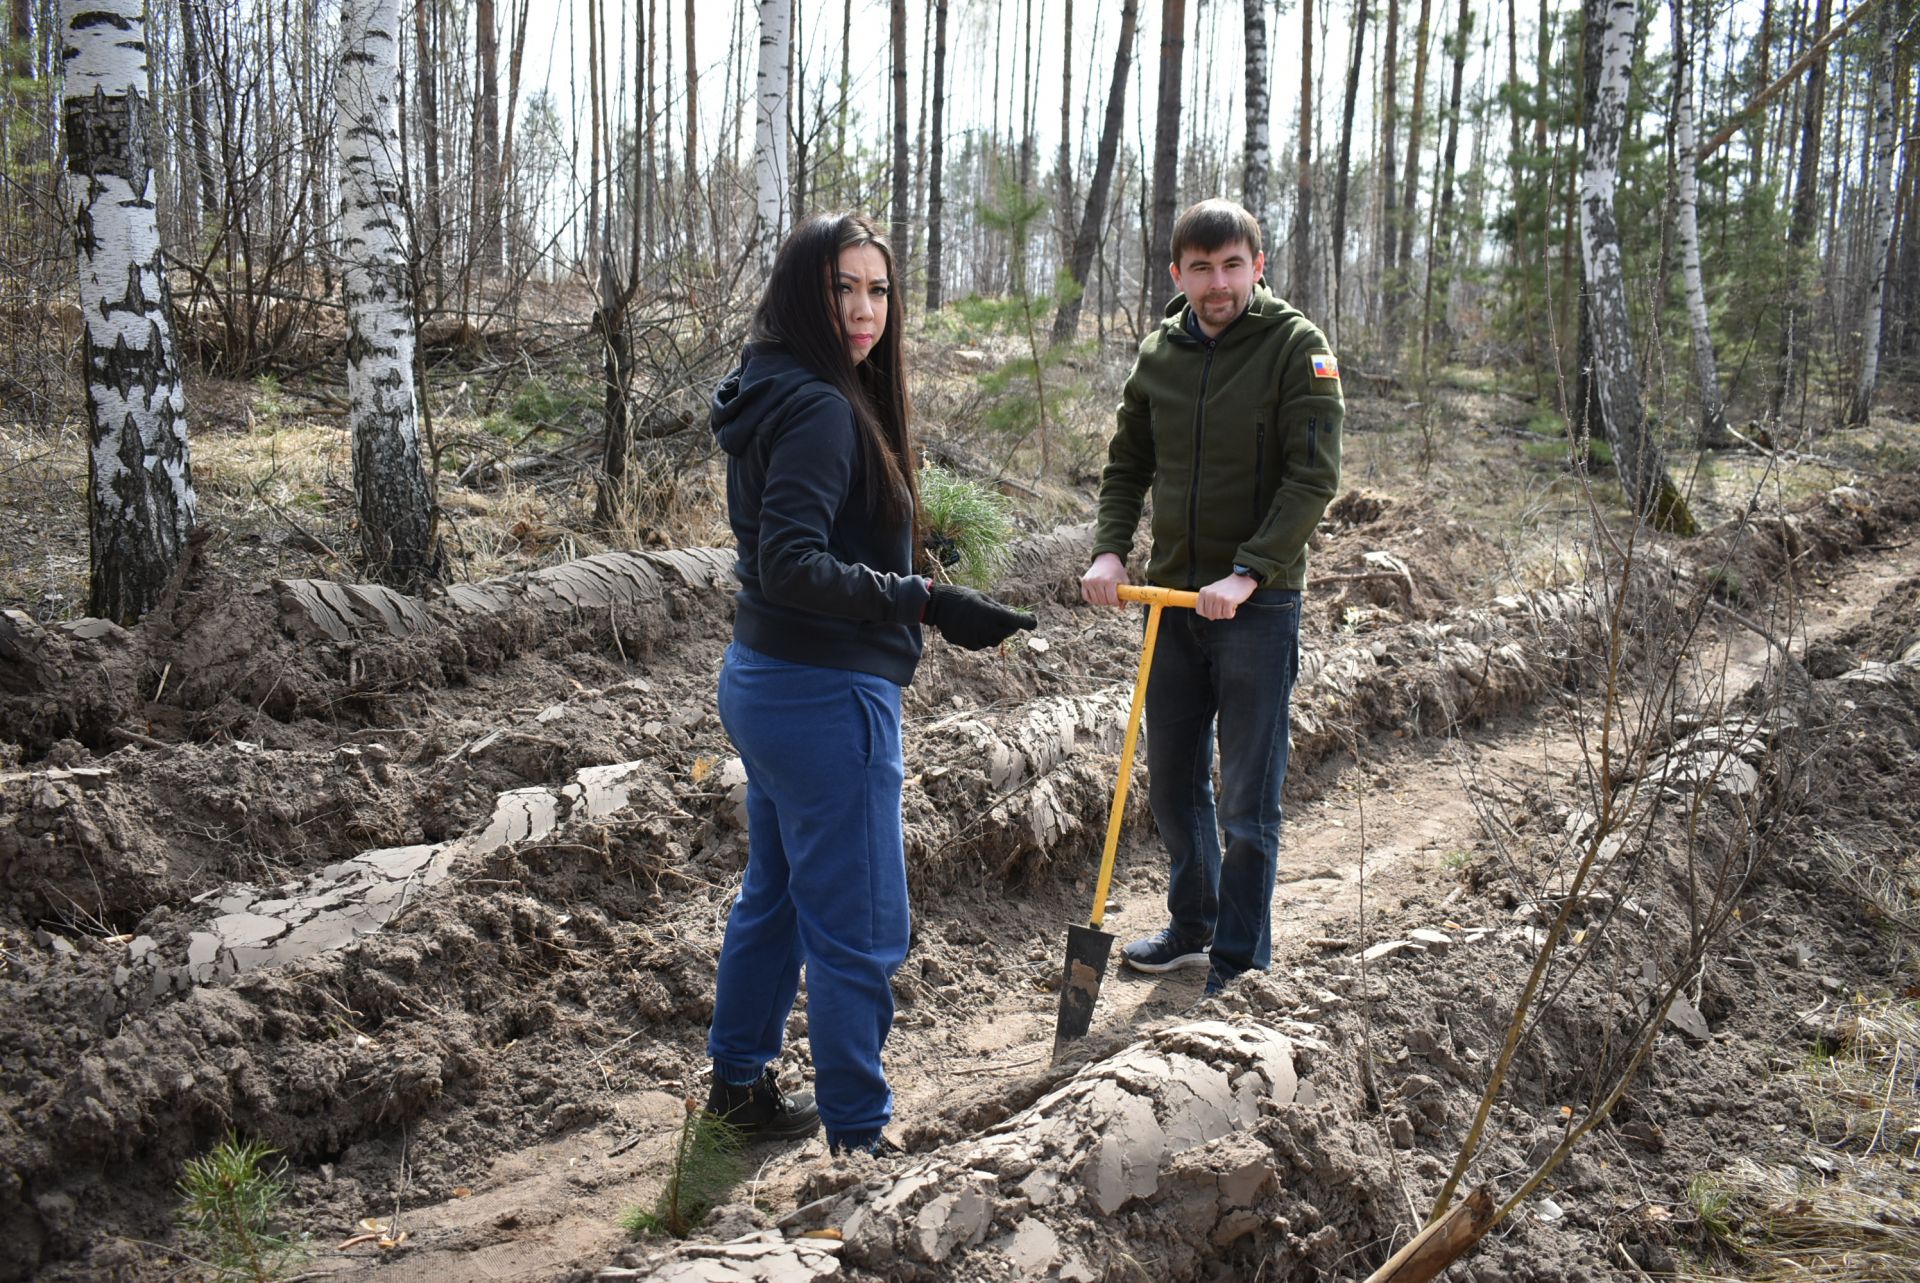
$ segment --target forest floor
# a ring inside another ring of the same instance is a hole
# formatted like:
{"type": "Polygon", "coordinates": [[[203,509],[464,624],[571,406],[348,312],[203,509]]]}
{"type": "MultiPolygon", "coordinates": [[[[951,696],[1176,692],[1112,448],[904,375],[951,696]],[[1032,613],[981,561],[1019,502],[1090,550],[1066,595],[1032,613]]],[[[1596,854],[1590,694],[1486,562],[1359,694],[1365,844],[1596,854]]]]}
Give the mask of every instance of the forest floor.
{"type": "MultiPolygon", "coordinates": [[[[1355,398],[1344,496],[1317,537],[1310,597],[1271,970],[1202,1005],[1199,975],[1107,975],[1084,1057],[1048,1065],[1066,926],[1085,921],[1138,637],[1137,617],[1077,603],[1083,536],[1053,530],[1087,494],[1040,494],[1025,551],[996,587],[1040,613],[1039,631],[985,657],[932,644],[906,701],[908,855],[917,925],[887,1056],[903,1158],[833,1160],[820,1142],[750,1149],[743,1177],[694,1239],[713,1244],[949,1161],[1129,1040],[1203,1018],[1285,1033],[1307,1094],[1264,1113],[1257,1136],[1277,1174],[1238,1229],[1195,1233],[1162,1185],[1108,1218],[1083,1209],[1055,1221],[1052,1255],[1021,1257],[1004,1220],[922,1257],[845,1245],[853,1278],[1361,1279],[1420,1224],[1457,1151],[1584,834],[1608,805],[1597,779],[1641,781],[1732,717],[1755,785],[1677,790],[1585,901],[1471,1175],[1506,1196],[1606,1091],[1627,1030],[1670,976],[1683,999],[1619,1104],[1540,1190],[1453,1271],[1471,1280],[1762,1277],[1790,1212],[1834,1231],[1801,1255],[1912,1251],[1917,1141],[1920,758],[1920,514],[1920,427],[1900,417],[1782,458],[1747,452],[1674,460],[1710,533],[1635,551],[1687,613],[1623,604],[1583,623],[1549,616],[1618,567],[1591,538],[1588,500],[1531,403],[1467,381],[1422,406],[1355,398]],[[1852,1201],[1822,1222],[1822,1190],[1852,1201]]],[[[91,640],[44,627],[34,667],[0,665],[0,1055],[9,1109],[0,1140],[0,1281],[190,1278],[199,1268],[178,1222],[182,1165],[232,1131],[270,1143],[287,1161],[281,1227],[305,1242],[301,1278],[533,1281],[675,1268],[617,1224],[667,1180],[688,1097],[702,1098],[714,961],[745,849],[732,758],[711,694],[731,615],[725,591],[685,576],[625,612],[511,610],[469,626],[446,614],[414,636],[306,637],[275,577],[339,574],[339,477],[298,475],[282,434],[335,435],[240,388],[207,498],[226,529],[164,620],[91,640]],[[294,958],[274,914],[336,896],[367,862],[404,871],[390,908],[294,958]],[[618,798],[595,808],[591,796],[618,763],[618,798]]],[[[85,557],[70,440],[8,435],[5,603],[23,624],[72,617],[85,557]]],[[[501,477],[442,495],[473,515],[474,578],[594,551],[542,491],[501,477]]],[[[1123,941],[1161,926],[1165,865],[1137,784],[1105,926],[1123,941]]],[[[655,542],[717,542],[710,505],[689,504],[655,542]]],[[[780,1067],[789,1086],[809,1081],[803,1002],[780,1067]]]]}

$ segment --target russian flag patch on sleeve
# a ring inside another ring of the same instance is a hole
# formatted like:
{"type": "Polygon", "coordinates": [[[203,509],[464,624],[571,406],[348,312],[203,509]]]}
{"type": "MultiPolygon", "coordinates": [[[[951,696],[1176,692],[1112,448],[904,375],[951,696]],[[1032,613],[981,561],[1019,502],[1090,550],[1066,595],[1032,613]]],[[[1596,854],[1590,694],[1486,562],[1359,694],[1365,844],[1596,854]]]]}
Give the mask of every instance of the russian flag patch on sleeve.
{"type": "Polygon", "coordinates": [[[1338,381],[1340,377],[1337,359],[1331,353],[1321,353],[1310,356],[1312,374],[1316,378],[1332,379],[1338,381]]]}

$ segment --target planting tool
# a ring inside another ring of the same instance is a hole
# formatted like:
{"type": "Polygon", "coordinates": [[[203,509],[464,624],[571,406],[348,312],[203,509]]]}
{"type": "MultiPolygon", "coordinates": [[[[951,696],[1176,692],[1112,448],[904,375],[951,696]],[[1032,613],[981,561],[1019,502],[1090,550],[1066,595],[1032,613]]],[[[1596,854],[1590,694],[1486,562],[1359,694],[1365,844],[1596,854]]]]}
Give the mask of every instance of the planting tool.
{"type": "Polygon", "coordinates": [[[1118,594],[1122,600],[1146,603],[1149,610],[1123,746],[1117,783],[1110,813],[1089,926],[1069,926],[1053,1056],[1056,1061],[1068,1044],[1087,1034],[1114,939],[1101,929],[1110,886],[1150,670],[1163,607],[1195,608],[1198,593],[1141,585],[1119,585],[1118,594]]]}

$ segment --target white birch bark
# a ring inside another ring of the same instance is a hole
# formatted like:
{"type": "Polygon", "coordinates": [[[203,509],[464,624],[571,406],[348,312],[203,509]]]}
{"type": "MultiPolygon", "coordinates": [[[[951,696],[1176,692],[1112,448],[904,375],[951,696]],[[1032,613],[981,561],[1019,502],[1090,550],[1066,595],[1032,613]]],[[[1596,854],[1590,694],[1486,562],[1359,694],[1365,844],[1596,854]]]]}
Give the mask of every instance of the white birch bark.
{"type": "Polygon", "coordinates": [[[763,260],[768,261],[788,229],[790,180],[787,143],[791,17],[789,0],[758,0],[760,31],[759,56],[755,96],[755,133],[754,167],[757,194],[755,239],[760,246],[763,260]]]}
{"type": "Polygon", "coordinates": [[[1614,196],[1635,38],[1636,7],[1633,0],[1586,0],[1587,38],[1597,44],[1600,69],[1590,106],[1580,191],[1582,248],[1587,278],[1587,305],[1593,349],[1590,384],[1629,504],[1644,518],[1655,518],[1666,482],[1664,462],[1646,423],[1636,368],[1614,196]]]}
{"type": "Polygon", "coordinates": [[[1260,224],[1264,241],[1269,226],[1268,215],[1271,164],[1267,37],[1265,14],[1268,0],[1243,0],[1244,25],[1246,128],[1243,168],[1245,206],[1260,224]]]}
{"type": "Polygon", "coordinates": [[[84,337],[85,377],[90,449],[89,488],[91,563],[89,612],[130,624],[157,603],[178,564],[197,511],[189,464],[185,399],[171,327],[169,291],[161,257],[150,124],[144,0],[63,0],[64,124],[67,152],[67,195],[73,214],[84,337]]]}
{"type": "Polygon", "coordinates": [[[1717,367],[1704,291],[1697,224],[1697,185],[1691,74],[1691,47],[1684,30],[1682,0],[1671,0],[1676,51],[1674,122],[1677,169],[1676,235],[1680,254],[1692,340],[1695,376],[1701,407],[1699,443],[1703,449],[1729,444],[1724,405],[1717,385],[1717,367]]]}
{"type": "Polygon", "coordinates": [[[431,497],[422,460],[414,367],[415,325],[400,183],[397,99],[398,0],[344,0],[341,7],[342,47],[336,77],[336,136],[342,173],[342,258],[348,333],[347,362],[354,483],[362,549],[372,578],[414,592],[442,577],[443,562],[433,530],[431,497]]]}
{"type": "Polygon", "coordinates": [[[1875,90],[1873,147],[1874,163],[1873,234],[1868,266],[1871,277],[1859,325],[1860,359],[1859,374],[1847,419],[1848,426],[1862,426],[1868,420],[1876,387],[1886,282],[1894,216],[1892,185],[1897,149],[1893,92],[1894,70],[1894,24],[1885,8],[1877,18],[1879,30],[1878,73],[1874,76],[1875,90]]]}

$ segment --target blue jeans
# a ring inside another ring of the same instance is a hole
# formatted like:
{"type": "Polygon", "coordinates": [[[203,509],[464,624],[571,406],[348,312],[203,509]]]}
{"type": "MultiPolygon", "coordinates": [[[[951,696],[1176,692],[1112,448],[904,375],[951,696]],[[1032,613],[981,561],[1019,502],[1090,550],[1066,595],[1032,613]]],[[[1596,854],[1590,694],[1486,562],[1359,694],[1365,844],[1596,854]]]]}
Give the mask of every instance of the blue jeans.
{"type": "Polygon", "coordinates": [[[804,961],[809,994],[809,1040],[816,1076],[816,1103],[830,1140],[873,1133],[890,1121],[892,1098],[880,1061],[895,1010],[889,980],[907,955],[909,921],[901,813],[901,687],[875,675],[775,660],[735,642],[728,648],[719,681],[720,718],[746,766],[749,857],[740,893],[731,911],[720,956],[708,1050],[717,1072],[732,1083],[751,1081],[779,1054],[804,961]]]}
{"type": "Polygon", "coordinates": [[[1168,906],[1171,929],[1186,943],[1210,948],[1212,969],[1224,978],[1270,965],[1270,910],[1283,817],[1282,790],[1288,765],[1290,696],[1299,670],[1299,591],[1260,590],[1230,620],[1207,620],[1188,608],[1164,610],[1145,701],[1150,805],[1171,860],[1168,906]],[[1220,787],[1217,804],[1212,776],[1216,722],[1220,756],[1220,787]]]}

